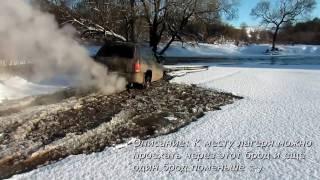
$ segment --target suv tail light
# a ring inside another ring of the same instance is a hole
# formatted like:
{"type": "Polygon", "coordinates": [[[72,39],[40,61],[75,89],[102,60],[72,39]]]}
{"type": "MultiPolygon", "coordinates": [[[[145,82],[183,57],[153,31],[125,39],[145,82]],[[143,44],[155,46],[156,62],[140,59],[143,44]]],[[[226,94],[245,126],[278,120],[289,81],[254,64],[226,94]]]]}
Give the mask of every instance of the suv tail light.
{"type": "Polygon", "coordinates": [[[141,72],[141,66],[138,62],[134,64],[134,72],[137,73],[141,72]]]}

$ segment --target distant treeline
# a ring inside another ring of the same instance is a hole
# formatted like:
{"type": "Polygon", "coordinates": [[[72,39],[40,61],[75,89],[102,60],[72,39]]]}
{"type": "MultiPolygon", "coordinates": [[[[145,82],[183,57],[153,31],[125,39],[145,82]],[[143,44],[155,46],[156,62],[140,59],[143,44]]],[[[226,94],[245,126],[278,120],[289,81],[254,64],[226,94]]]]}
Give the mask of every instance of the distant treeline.
{"type": "Polygon", "coordinates": [[[304,22],[295,24],[295,25],[290,24],[286,24],[283,28],[279,35],[279,42],[286,43],[294,43],[313,44],[320,44],[320,18],[316,18],[311,21],[304,22]]]}
{"type": "MultiPolygon", "coordinates": [[[[201,42],[218,43],[229,41],[233,41],[237,44],[244,43],[271,43],[273,34],[271,29],[263,28],[265,27],[256,28],[252,28],[248,27],[245,23],[241,24],[240,28],[236,28],[231,25],[217,22],[210,24],[203,24],[200,22],[192,22],[185,28],[187,34],[191,34],[198,39],[197,40],[201,42]]],[[[315,19],[308,21],[295,24],[285,24],[279,33],[278,42],[285,44],[320,44],[320,18],[315,18],[315,19]]]]}

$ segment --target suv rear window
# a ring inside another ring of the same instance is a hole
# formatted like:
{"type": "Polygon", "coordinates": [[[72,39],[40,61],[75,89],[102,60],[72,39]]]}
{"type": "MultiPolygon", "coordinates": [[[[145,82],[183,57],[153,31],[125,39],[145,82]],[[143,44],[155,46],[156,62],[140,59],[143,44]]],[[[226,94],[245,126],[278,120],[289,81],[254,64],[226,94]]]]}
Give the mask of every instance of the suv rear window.
{"type": "Polygon", "coordinates": [[[133,58],[134,56],[134,52],[135,48],[134,45],[122,44],[112,44],[106,43],[98,52],[96,56],[99,57],[113,57],[113,56],[125,58],[133,58]]]}

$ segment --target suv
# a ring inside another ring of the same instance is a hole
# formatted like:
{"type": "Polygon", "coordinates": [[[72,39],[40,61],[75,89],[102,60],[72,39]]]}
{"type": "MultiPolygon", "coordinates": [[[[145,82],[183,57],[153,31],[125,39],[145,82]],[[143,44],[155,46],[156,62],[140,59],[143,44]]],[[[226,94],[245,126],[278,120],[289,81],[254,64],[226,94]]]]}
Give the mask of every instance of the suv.
{"type": "Polygon", "coordinates": [[[142,84],[146,88],[150,86],[151,82],[159,80],[163,78],[164,72],[163,67],[157,59],[152,50],[147,46],[130,43],[111,42],[113,43],[106,43],[97,53],[94,60],[106,66],[107,66],[110,71],[115,71],[120,75],[126,78],[130,85],[137,84],[142,84]]]}

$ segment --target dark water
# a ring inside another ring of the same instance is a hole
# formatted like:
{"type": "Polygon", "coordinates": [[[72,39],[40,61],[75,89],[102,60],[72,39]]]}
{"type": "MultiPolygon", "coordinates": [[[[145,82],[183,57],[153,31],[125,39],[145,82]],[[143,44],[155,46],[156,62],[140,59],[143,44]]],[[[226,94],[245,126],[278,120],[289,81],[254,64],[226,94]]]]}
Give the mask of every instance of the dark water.
{"type": "Polygon", "coordinates": [[[174,64],[185,63],[198,63],[203,64],[203,63],[207,64],[222,65],[273,65],[305,65],[310,66],[315,65],[320,65],[320,56],[259,56],[249,56],[245,57],[191,57],[167,57],[164,63],[170,65],[174,64]]]}

